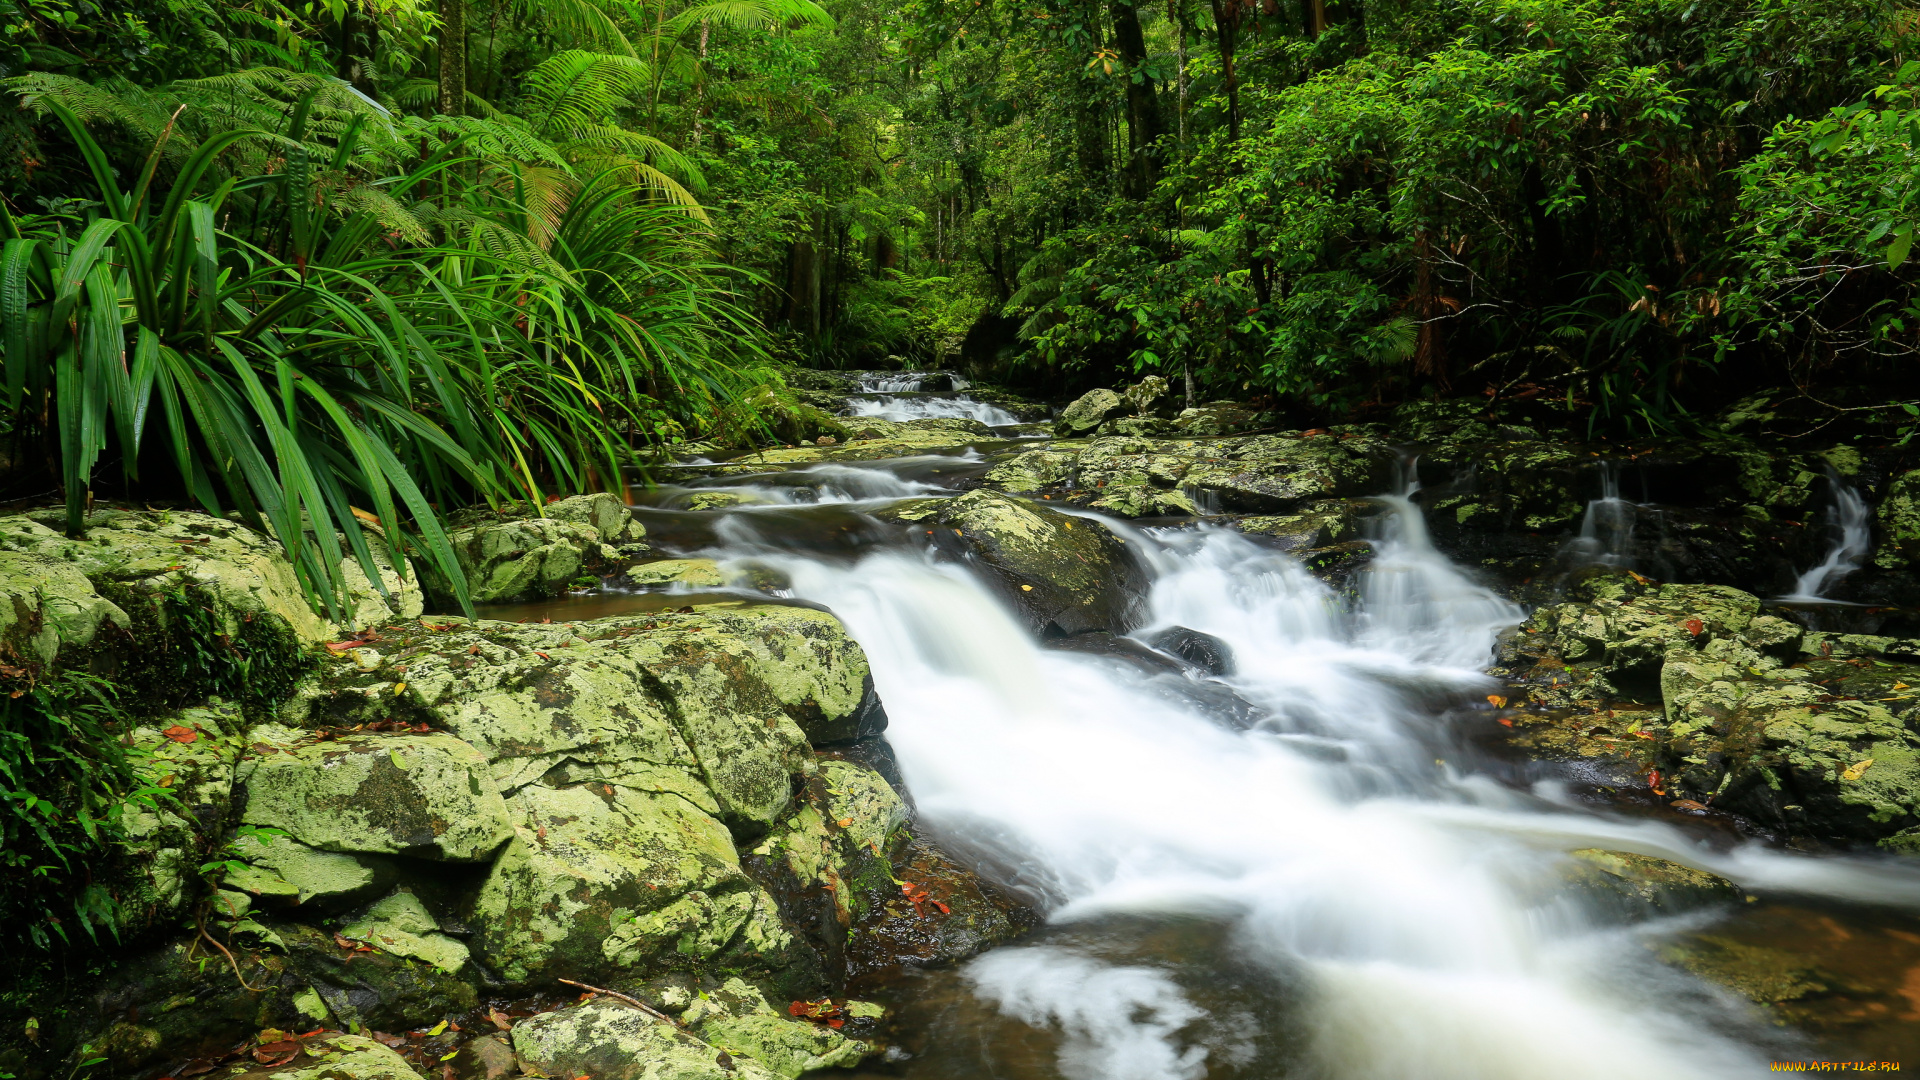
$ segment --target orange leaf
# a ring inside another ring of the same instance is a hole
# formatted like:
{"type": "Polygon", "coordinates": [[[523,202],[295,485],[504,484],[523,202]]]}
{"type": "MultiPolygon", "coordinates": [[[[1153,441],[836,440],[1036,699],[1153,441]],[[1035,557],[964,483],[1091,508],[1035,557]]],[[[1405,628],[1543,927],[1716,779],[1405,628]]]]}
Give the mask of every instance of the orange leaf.
{"type": "Polygon", "coordinates": [[[1510,728],[1513,726],[1513,721],[1509,718],[1499,718],[1497,722],[1503,726],[1510,728]]]}
{"type": "Polygon", "coordinates": [[[841,819],[836,822],[837,826],[844,829],[850,827],[853,821],[851,817],[841,819]]]}
{"type": "Polygon", "coordinates": [[[1675,808],[1687,811],[1702,811],[1706,810],[1705,805],[1693,800],[1682,799],[1673,801],[1670,805],[1675,808]]]}
{"type": "Polygon", "coordinates": [[[1703,622],[1698,618],[1690,618],[1683,624],[1690,634],[1697,636],[1704,632],[1705,627],[1703,622]]]}
{"type": "Polygon", "coordinates": [[[189,744],[194,742],[199,738],[199,733],[189,728],[179,725],[175,725],[161,732],[167,739],[182,744],[189,744]]]}
{"type": "Polygon", "coordinates": [[[1497,708],[1504,707],[1507,703],[1507,698],[1501,695],[1491,694],[1485,698],[1488,702],[1497,708]]]}

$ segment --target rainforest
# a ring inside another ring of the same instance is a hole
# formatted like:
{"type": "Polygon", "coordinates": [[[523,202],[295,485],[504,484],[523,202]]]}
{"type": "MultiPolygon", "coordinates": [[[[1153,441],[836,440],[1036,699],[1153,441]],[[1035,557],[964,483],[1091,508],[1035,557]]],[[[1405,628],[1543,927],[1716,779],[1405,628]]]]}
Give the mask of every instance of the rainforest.
{"type": "Polygon", "coordinates": [[[0,0],[0,1080],[976,1080],[1569,1080],[1920,1068],[1920,370],[1920,13],[1892,0],[0,0]]]}

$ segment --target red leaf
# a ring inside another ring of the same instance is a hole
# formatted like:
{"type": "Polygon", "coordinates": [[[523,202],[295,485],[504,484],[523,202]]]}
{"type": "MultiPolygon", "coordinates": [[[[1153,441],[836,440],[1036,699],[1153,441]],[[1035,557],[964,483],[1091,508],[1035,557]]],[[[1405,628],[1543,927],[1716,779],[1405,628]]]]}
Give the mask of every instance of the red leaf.
{"type": "Polygon", "coordinates": [[[487,1014],[488,1019],[501,1031],[509,1031],[512,1027],[512,1020],[497,1008],[489,1008],[487,1014]]]}
{"type": "Polygon", "coordinates": [[[1701,634],[1705,630],[1704,623],[1698,618],[1690,618],[1683,624],[1690,634],[1697,636],[1701,634]]]}
{"type": "Polygon", "coordinates": [[[390,1048],[396,1048],[406,1045],[407,1041],[405,1037],[376,1031],[372,1031],[370,1036],[376,1041],[390,1048]]]}
{"type": "Polygon", "coordinates": [[[212,1071],[215,1065],[210,1059],[202,1058],[193,1060],[179,1070],[179,1076],[184,1077],[198,1076],[212,1071]]]}
{"type": "Polygon", "coordinates": [[[198,732],[180,725],[175,725],[161,732],[167,739],[182,744],[190,744],[197,740],[199,736],[198,732]]]}

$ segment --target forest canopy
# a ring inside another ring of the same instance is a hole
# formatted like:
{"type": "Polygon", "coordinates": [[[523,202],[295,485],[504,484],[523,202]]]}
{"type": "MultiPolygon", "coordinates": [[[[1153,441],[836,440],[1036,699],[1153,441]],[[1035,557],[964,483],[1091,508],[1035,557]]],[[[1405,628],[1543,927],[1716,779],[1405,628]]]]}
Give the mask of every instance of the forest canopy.
{"type": "Polygon", "coordinates": [[[1435,393],[1551,396],[1605,429],[1678,430],[1704,405],[1763,387],[1842,400],[1858,385],[1903,386],[1920,323],[1914,304],[1915,13],[1879,0],[926,0],[903,5],[859,0],[0,0],[0,191],[4,192],[5,399],[19,495],[57,484],[77,522],[88,492],[141,483],[274,522],[288,536],[319,519],[302,573],[325,586],[364,519],[402,533],[456,578],[434,509],[617,486],[644,449],[771,438],[797,405],[783,370],[944,365],[1048,395],[1162,373],[1191,399],[1251,397],[1329,414],[1435,393]]]}

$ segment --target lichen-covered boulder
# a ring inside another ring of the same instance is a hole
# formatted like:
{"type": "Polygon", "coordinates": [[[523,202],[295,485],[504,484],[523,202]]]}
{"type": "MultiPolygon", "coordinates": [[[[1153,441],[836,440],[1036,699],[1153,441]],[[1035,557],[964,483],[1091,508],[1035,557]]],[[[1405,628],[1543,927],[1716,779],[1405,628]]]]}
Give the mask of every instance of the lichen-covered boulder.
{"type": "Polygon", "coordinates": [[[644,525],[634,518],[627,506],[613,494],[593,493],[559,500],[545,507],[545,517],[551,520],[584,525],[594,530],[601,543],[613,545],[642,545],[646,535],[644,525]]]}
{"type": "Polygon", "coordinates": [[[950,536],[967,557],[987,572],[988,580],[1035,629],[1056,636],[1103,630],[1122,635],[1140,621],[1146,574],[1122,539],[1096,520],[1077,518],[1029,501],[982,489],[951,499],[918,500],[894,505],[876,516],[904,523],[946,544],[950,536]]]}
{"type": "MultiPolygon", "coordinates": [[[[271,926],[286,953],[280,965],[287,974],[275,981],[284,987],[299,987],[292,1003],[295,1010],[320,1009],[331,1017],[331,1025],[393,1032],[423,1026],[472,1010],[478,1002],[477,985],[432,963],[352,940],[308,924],[274,922],[271,926]],[[318,1002],[304,999],[309,992],[318,1002]]],[[[298,1019],[283,1012],[272,1018],[282,1023],[295,1023],[298,1019]]]]}
{"type": "Polygon", "coordinates": [[[721,823],[678,796],[591,782],[557,788],[529,784],[510,800],[519,823],[515,837],[494,864],[475,904],[476,948],[483,961],[504,980],[521,984],[554,975],[576,976],[703,963],[722,956],[763,969],[787,966],[794,945],[771,902],[741,871],[729,832],[721,823]]]}
{"type": "Polygon", "coordinates": [[[512,1035],[514,1049],[524,1064],[549,1077],[591,1076],[596,1080],[775,1080],[776,1075],[750,1058],[732,1055],[630,1005],[598,997],[590,1001],[530,1017],[515,1024],[512,1035]]]}
{"type": "Polygon", "coordinates": [[[286,836],[242,835],[231,844],[233,852],[245,865],[225,875],[224,888],[245,894],[264,907],[294,907],[323,911],[338,910],[367,900],[390,887],[396,875],[390,863],[370,856],[321,851],[286,836]]]}
{"type": "MultiPolygon", "coordinates": [[[[852,761],[824,759],[788,814],[751,853],[781,868],[796,898],[789,906],[811,907],[813,903],[827,905],[836,936],[870,914],[875,905],[898,893],[892,882],[891,860],[908,838],[902,829],[908,814],[900,797],[878,772],[852,761]]],[[[802,924],[817,924],[822,920],[802,917],[802,924]]]]}
{"type": "Polygon", "coordinates": [[[1920,565],[1920,470],[1910,470],[1897,475],[1887,484],[1876,511],[1879,528],[1878,542],[1873,554],[1873,564],[1886,569],[1898,569],[1920,565]]]}
{"type": "Polygon", "coordinates": [[[961,866],[925,838],[913,838],[896,860],[893,875],[900,883],[895,894],[875,906],[855,926],[846,946],[846,971],[849,978],[907,967],[942,965],[963,960],[1032,929],[1042,921],[1037,913],[961,866]]]}
{"type": "MultiPolygon", "coordinates": [[[[43,668],[52,665],[64,649],[69,653],[87,648],[104,627],[128,629],[128,614],[100,595],[75,563],[32,552],[0,550],[0,657],[14,665],[43,668]]],[[[12,524],[0,518],[0,535],[4,535],[12,524]]]]}
{"type": "MultiPolygon", "coordinates": [[[[66,564],[87,577],[100,592],[126,611],[126,595],[149,596],[170,588],[192,586],[204,597],[220,632],[235,637],[251,622],[265,615],[290,629],[303,642],[331,641],[341,629],[312,610],[280,543],[235,522],[191,512],[101,510],[87,517],[84,538],[70,538],[52,526],[63,525],[64,515],[57,510],[0,518],[0,550],[29,553],[66,564]]],[[[369,548],[387,593],[383,597],[350,555],[342,561],[342,576],[349,589],[344,601],[349,630],[421,612],[420,584],[410,573],[402,578],[377,534],[369,536],[369,548]]]]}
{"type": "Polygon", "coordinates": [[[358,733],[343,738],[264,748],[251,760],[246,778],[249,794],[244,820],[250,824],[280,829],[301,843],[324,851],[393,854],[455,862],[486,861],[512,833],[512,824],[485,757],[467,743],[447,734],[413,735],[358,733]]]}
{"type": "Polygon", "coordinates": [[[988,484],[1010,493],[1027,494],[1067,484],[1076,474],[1080,454],[1079,447],[1056,448],[1050,446],[1024,452],[995,463],[982,478],[988,484]]]}
{"type": "MultiPolygon", "coordinates": [[[[872,1050],[870,1045],[826,1024],[794,1019],[769,1003],[761,989],[736,976],[704,987],[685,979],[669,980],[651,992],[655,1000],[698,1037],[737,1056],[743,1055],[784,1080],[796,1080],[801,1074],[819,1069],[854,1066],[872,1050]]],[[[871,1003],[850,1001],[839,1009],[853,1019],[877,1019],[885,1010],[871,1003]]]]}
{"type": "Polygon", "coordinates": [[[1138,438],[1108,437],[1092,440],[1081,450],[1075,463],[1078,486],[1098,492],[1090,506],[1126,517],[1196,513],[1196,505],[1182,486],[1194,462],[1191,447],[1138,438]]]}
{"type": "MultiPolygon", "coordinates": [[[[589,574],[589,561],[601,545],[598,532],[588,524],[531,517],[458,529],[448,535],[455,554],[467,577],[471,601],[480,604],[525,600],[557,595],[589,574]]],[[[436,595],[444,607],[450,597],[450,587],[434,578],[436,595]]]]}
{"type": "Polygon", "coordinates": [[[422,961],[449,975],[459,975],[470,961],[470,951],[462,941],[441,932],[439,923],[414,893],[403,889],[375,903],[339,931],[340,936],[348,940],[361,942],[395,956],[422,961]]]}
{"type": "Polygon", "coordinates": [[[1110,389],[1102,388],[1087,392],[1063,409],[1054,426],[1055,433],[1063,438],[1090,433],[1107,421],[1127,414],[1132,408],[1120,394],[1110,389]]]}
{"type": "Polygon", "coordinates": [[[1211,437],[1246,434],[1277,426],[1273,415],[1238,403],[1219,401],[1184,409],[1175,416],[1171,425],[1175,432],[1185,437],[1211,437]]]}

